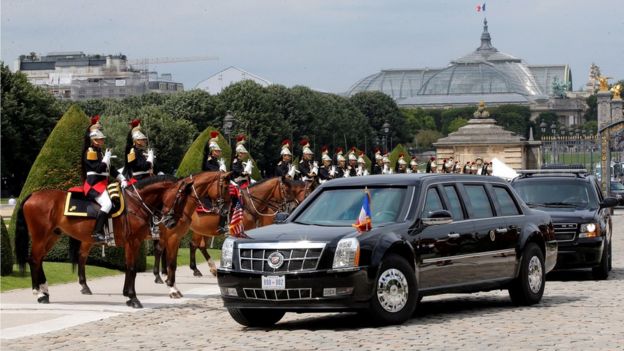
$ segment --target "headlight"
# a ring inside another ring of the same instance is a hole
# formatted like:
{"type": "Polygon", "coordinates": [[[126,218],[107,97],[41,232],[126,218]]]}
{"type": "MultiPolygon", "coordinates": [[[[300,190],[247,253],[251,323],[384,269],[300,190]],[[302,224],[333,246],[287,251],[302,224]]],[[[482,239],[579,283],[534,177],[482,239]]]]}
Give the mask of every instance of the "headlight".
{"type": "Polygon", "coordinates": [[[359,241],[355,238],[347,238],[339,241],[336,249],[333,264],[333,268],[337,269],[355,267],[359,265],[359,256],[360,252],[359,241]]]}
{"type": "Polygon", "coordinates": [[[596,237],[600,236],[600,228],[598,224],[594,223],[587,223],[581,225],[580,230],[579,238],[587,238],[596,237]]]}
{"type": "Polygon", "coordinates": [[[233,250],[235,239],[231,238],[233,237],[229,237],[227,238],[226,238],[222,245],[222,248],[220,266],[221,268],[232,269],[233,250]]]}

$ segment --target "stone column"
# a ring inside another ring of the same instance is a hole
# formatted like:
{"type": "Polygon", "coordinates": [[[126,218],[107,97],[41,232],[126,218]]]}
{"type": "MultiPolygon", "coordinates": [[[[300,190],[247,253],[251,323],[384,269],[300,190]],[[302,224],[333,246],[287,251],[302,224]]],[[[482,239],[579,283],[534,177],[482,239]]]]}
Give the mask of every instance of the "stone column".
{"type": "Polygon", "coordinates": [[[623,108],[624,100],[620,99],[615,99],[611,100],[611,122],[614,122],[623,118],[624,118],[623,112],[623,108]]]}
{"type": "Polygon", "coordinates": [[[598,129],[600,130],[611,122],[611,107],[610,109],[611,93],[608,91],[599,91],[597,94],[597,107],[598,129]]]}

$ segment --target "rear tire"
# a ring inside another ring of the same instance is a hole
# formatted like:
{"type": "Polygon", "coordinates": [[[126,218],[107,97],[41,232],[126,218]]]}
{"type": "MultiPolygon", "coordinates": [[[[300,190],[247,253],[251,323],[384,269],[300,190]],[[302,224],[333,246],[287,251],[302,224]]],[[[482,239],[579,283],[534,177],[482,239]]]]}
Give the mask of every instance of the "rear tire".
{"type": "Polygon", "coordinates": [[[368,310],[368,314],[374,323],[386,325],[389,324],[401,324],[408,320],[413,314],[416,308],[418,300],[418,293],[414,270],[405,259],[397,255],[391,255],[383,259],[379,275],[376,280],[370,306],[368,310]]]}
{"type": "Polygon", "coordinates": [[[539,302],[542,298],[545,286],[545,273],[544,256],[541,250],[536,244],[531,242],[526,245],[522,257],[519,275],[511,284],[509,288],[509,295],[513,303],[517,305],[532,305],[539,302]]]}
{"type": "Polygon", "coordinates": [[[595,280],[604,280],[608,279],[610,269],[609,269],[611,242],[609,245],[604,247],[601,259],[601,261],[598,267],[592,268],[592,275],[595,280]]]}
{"type": "Polygon", "coordinates": [[[282,319],[285,314],[285,311],[266,309],[251,309],[229,308],[227,309],[232,318],[238,323],[244,326],[251,327],[268,327],[272,326],[282,319]]]}

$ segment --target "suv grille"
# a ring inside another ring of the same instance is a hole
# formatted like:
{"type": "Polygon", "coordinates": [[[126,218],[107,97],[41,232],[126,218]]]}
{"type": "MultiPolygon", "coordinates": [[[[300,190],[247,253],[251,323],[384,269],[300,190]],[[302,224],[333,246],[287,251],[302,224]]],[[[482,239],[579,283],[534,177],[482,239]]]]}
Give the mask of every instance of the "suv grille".
{"type": "Polygon", "coordinates": [[[239,245],[239,257],[240,269],[244,271],[263,272],[273,273],[278,272],[294,272],[313,271],[317,269],[323,251],[326,243],[306,243],[269,243],[261,244],[252,243],[239,245]],[[278,266],[274,268],[269,265],[269,256],[275,256],[274,253],[279,253],[283,259],[282,263],[278,266]]]}
{"type": "Polygon", "coordinates": [[[555,236],[557,241],[562,242],[574,241],[578,230],[578,224],[574,223],[554,223],[553,226],[554,226],[555,236]]]}
{"type": "Polygon", "coordinates": [[[244,288],[245,298],[249,299],[268,300],[298,300],[311,299],[311,288],[294,289],[276,290],[268,290],[258,289],[244,288]]]}

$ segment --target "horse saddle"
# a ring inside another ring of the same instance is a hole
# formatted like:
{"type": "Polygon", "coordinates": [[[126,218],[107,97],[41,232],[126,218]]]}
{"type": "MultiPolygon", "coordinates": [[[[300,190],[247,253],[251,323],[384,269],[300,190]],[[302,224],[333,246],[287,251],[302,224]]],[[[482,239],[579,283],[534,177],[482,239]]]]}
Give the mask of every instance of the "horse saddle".
{"type": "Polygon", "coordinates": [[[196,213],[199,215],[211,215],[218,214],[218,209],[215,209],[211,199],[209,197],[205,197],[200,199],[201,205],[196,206],[196,213]]]}
{"type": "MultiPolygon", "coordinates": [[[[71,189],[67,192],[64,210],[64,215],[72,217],[77,217],[96,218],[100,205],[86,197],[83,192],[81,187],[76,187],[71,189]]],[[[111,212],[113,214],[109,217],[114,218],[120,216],[123,212],[125,208],[125,202],[119,184],[115,182],[108,185],[107,189],[113,205],[111,212]]]]}

